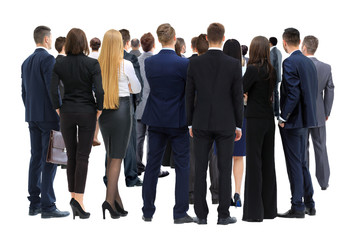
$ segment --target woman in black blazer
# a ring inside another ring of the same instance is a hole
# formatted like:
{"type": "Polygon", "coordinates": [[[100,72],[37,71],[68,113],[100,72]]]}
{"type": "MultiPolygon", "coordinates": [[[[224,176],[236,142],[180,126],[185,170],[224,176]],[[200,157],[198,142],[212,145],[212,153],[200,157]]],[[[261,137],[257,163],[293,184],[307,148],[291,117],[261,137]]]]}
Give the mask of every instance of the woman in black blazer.
{"type": "Polygon", "coordinates": [[[86,56],[89,52],[88,44],[85,34],[81,29],[73,28],[69,32],[66,38],[65,49],[67,56],[58,60],[54,66],[51,85],[51,94],[53,105],[60,117],[60,125],[65,144],[67,151],[68,161],[67,168],[68,188],[72,198],[70,204],[73,211],[73,217],[78,216],[81,218],[89,218],[90,213],[84,211],[83,198],[86,181],[89,155],[91,151],[96,122],[102,112],[104,93],[102,86],[101,70],[98,61],[86,56]],[[61,103],[58,92],[59,79],[61,79],[64,85],[64,96],[61,103]],[[92,89],[93,84],[95,89],[95,101],[92,89]]]}
{"type": "Polygon", "coordinates": [[[248,63],[246,72],[243,79],[244,88],[244,92],[248,94],[247,109],[245,116],[247,120],[246,153],[246,171],[243,221],[260,222],[264,219],[272,219],[276,217],[277,213],[277,201],[276,180],[274,158],[274,140],[275,128],[273,107],[273,91],[275,84],[276,77],[275,72],[270,62],[270,49],[267,37],[259,36],[253,39],[250,46],[250,57],[248,63]]]}

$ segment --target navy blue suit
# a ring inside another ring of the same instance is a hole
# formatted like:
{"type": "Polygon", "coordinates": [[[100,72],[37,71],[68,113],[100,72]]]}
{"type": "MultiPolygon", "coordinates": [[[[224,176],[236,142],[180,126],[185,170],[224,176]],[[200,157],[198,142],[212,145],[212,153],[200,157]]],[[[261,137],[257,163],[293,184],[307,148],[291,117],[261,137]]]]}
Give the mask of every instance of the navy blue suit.
{"type": "Polygon", "coordinates": [[[281,112],[280,117],[284,120],[286,120],[284,128],[280,128],[281,136],[285,155],[288,174],[291,187],[292,199],[291,198],[292,209],[299,211],[303,211],[305,207],[314,208],[313,193],[313,187],[308,167],[306,161],[306,152],[308,128],[312,127],[317,125],[316,110],[316,103],[318,84],[316,69],[312,61],[297,50],[290,55],[283,63],[283,80],[281,86],[281,91],[280,106],[281,112]]]}
{"type": "Polygon", "coordinates": [[[173,215],[174,219],[185,217],[189,207],[188,199],[189,175],[189,142],[188,129],[186,125],[185,96],[185,92],[187,69],[189,60],[178,56],[173,50],[167,50],[163,49],[158,54],[148,58],[145,61],[145,72],[150,87],[150,91],[141,121],[148,126],[149,148],[144,178],[142,192],[144,205],[142,209],[145,218],[151,218],[155,211],[154,203],[156,195],[156,188],[162,159],[168,140],[170,140],[174,156],[176,176],[175,197],[175,205],[173,211],[173,215]]]}
{"type": "Polygon", "coordinates": [[[37,48],[34,53],[27,58],[22,65],[21,69],[22,75],[22,97],[25,108],[25,120],[29,125],[31,145],[31,156],[29,168],[29,173],[28,186],[30,206],[31,209],[42,208],[42,211],[52,211],[56,209],[55,202],[55,196],[53,188],[53,182],[56,172],[57,165],[46,163],[46,159],[50,132],[52,129],[59,130],[59,118],[52,106],[49,94],[50,85],[53,67],[55,63],[55,58],[42,48],[37,48]]]}

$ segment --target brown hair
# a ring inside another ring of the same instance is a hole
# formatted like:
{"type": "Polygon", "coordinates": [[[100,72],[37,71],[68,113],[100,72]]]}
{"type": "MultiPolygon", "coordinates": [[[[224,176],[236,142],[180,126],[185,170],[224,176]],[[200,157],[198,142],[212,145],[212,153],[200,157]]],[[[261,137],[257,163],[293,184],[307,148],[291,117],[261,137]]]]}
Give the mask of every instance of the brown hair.
{"type": "Polygon", "coordinates": [[[167,44],[174,40],[175,35],[175,31],[173,27],[170,24],[166,23],[165,24],[161,24],[157,29],[157,34],[158,38],[162,45],[163,44],[167,44]]]}
{"type": "Polygon", "coordinates": [[[125,29],[122,29],[118,31],[121,33],[123,42],[123,46],[124,48],[126,44],[128,44],[126,43],[130,41],[130,34],[129,30],[125,29]]]}
{"type": "Polygon", "coordinates": [[[91,39],[90,42],[90,47],[91,47],[93,51],[98,51],[101,45],[101,40],[99,38],[95,37],[91,39]]]}
{"type": "Polygon", "coordinates": [[[43,43],[45,36],[46,36],[50,37],[51,31],[52,30],[48,27],[44,26],[39,26],[37,27],[36,27],[33,33],[34,40],[36,44],[43,43]]]}
{"type": "Polygon", "coordinates": [[[286,29],[285,29],[283,34],[282,36],[284,41],[289,45],[294,46],[298,46],[300,42],[300,34],[298,30],[294,28],[288,28],[286,29]]]}
{"type": "Polygon", "coordinates": [[[304,38],[302,45],[303,46],[305,46],[307,50],[307,54],[308,53],[313,55],[316,51],[318,47],[318,39],[314,36],[310,35],[305,37],[304,38]]]}
{"type": "Polygon", "coordinates": [[[141,38],[140,40],[142,48],[144,52],[148,52],[149,51],[153,48],[155,40],[153,36],[149,31],[148,33],[144,34],[141,38]]]}
{"type": "Polygon", "coordinates": [[[59,53],[61,52],[66,41],[66,38],[64,37],[58,37],[55,42],[55,48],[58,52],[59,53]]]}
{"type": "Polygon", "coordinates": [[[209,42],[216,43],[221,43],[223,39],[225,31],[225,29],[223,25],[219,23],[214,23],[210,24],[207,30],[207,37],[209,42]]]}
{"type": "Polygon", "coordinates": [[[65,45],[65,51],[67,55],[70,54],[75,55],[83,53],[87,55],[89,54],[89,50],[88,43],[85,33],[80,29],[78,28],[72,28],[68,33],[66,39],[67,39],[65,45]]]}
{"type": "Polygon", "coordinates": [[[265,79],[270,81],[269,88],[270,99],[271,99],[273,92],[276,77],[274,73],[273,67],[270,60],[270,49],[269,42],[267,38],[262,36],[258,36],[254,38],[253,39],[250,46],[249,57],[248,65],[252,65],[257,67],[260,68],[266,65],[268,75],[269,76],[265,79]]]}
{"type": "Polygon", "coordinates": [[[206,34],[200,34],[197,39],[196,46],[199,56],[200,55],[205,54],[203,53],[207,52],[208,48],[209,48],[209,44],[207,40],[206,39],[206,34]]]}

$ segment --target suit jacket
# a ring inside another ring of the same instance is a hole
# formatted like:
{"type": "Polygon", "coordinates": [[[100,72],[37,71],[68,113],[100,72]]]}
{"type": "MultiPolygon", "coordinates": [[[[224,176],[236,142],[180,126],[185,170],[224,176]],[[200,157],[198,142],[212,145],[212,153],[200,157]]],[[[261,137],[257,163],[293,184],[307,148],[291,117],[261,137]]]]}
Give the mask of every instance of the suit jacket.
{"type": "Polygon", "coordinates": [[[192,54],[188,59],[190,60],[198,56],[198,54],[196,53],[192,54]]]}
{"type": "MultiPolygon", "coordinates": [[[[144,84],[141,76],[140,69],[140,68],[137,56],[134,55],[129,53],[124,50],[124,59],[131,61],[133,65],[136,75],[141,85],[141,86],[143,90],[144,84]]],[[[133,95],[134,106],[136,106],[140,103],[142,96],[142,89],[141,92],[137,94],[131,94],[132,97],[133,95]]]]}
{"type": "Polygon", "coordinates": [[[242,128],[243,118],[243,98],[242,70],[240,61],[236,59],[226,55],[221,50],[208,50],[206,53],[191,60],[189,65],[187,78],[186,97],[187,118],[188,126],[192,126],[194,129],[214,131],[236,130],[236,127],[242,128]],[[197,99],[195,102],[195,96],[197,99]]]}
{"type": "Polygon", "coordinates": [[[132,50],[128,53],[135,55],[137,57],[139,57],[141,54],[142,53],[138,50],[132,50]]]}
{"type": "Polygon", "coordinates": [[[334,86],[332,78],[331,66],[318,60],[314,56],[309,59],[311,59],[315,65],[317,71],[318,83],[318,91],[316,103],[317,119],[318,123],[318,127],[325,125],[325,120],[330,114],[332,108],[334,97],[334,86]]]}
{"type": "MultiPolygon", "coordinates": [[[[60,79],[59,87],[60,95],[61,99],[63,99],[64,95],[64,85],[62,81],[60,79]]],[[[61,59],[67,56],[61,55],[59,54],[56,58],[56,62],[57,62],[61,59]]]]}
{"type": "Polygon", "coordinates": [[[280,105],[281,113],[280,117],[286,121],[285,127],[286,129],[299,128],[309,128],[317,125],[316,110],[316,103],[318,83],[317,76],[317,72],[312,60],[302,54],[301,51],[297,50],[290,55],[283,63],[283,78],[281,86],[281,90],[280,105]]]}
{"type": "Polygon", "coordinates": [[[173,50],[162,49],[158,54],[148,58],[145,61],[145,73],[150,87],[150,91],[142,118],[142,122],[147,125],[156,127],[179,128],[186,127],[185,96],[185,89],[187,73],[187,70],[189,59],[179,57],[173,50]]]}
{"type": "Polygon", "coordinates": [[[280,83],[282,79],[281,76],[281,71],[282,59],[282,55],[280,51],[280,50],[275,47],[270,51],[270,60],[272,65],[276,71],[276,83],[280,83]]]}
{"type": "Polygon", "coordinates": [[[32,55],[29,56],[23,63],[21,67],[22,87],[22,97],[25,108],[25,121],[29,122],[32,121],[58,121],[59,119],[58,115],[52,107],[51,101],[49,93],[52,73],[53,67],[55,63],[55,58],[49,54],[47,50],[41,48],[37,48],[32,55]]]}
{"type": "Polygon", "coordinates": [[[150,52],[145,52],[141,54],[138,58],[139,63],[140,67],[140,71],[141,75],[144,85],[143,90],[143,94],[141,100],[141,101],[137,107],[136,112],[136,119],[141,119],[143,114],[146,103],[149,95],[150,89],[148,81],[146,77],[145,70],[145,59],[146,59],[151,56],[153,56],[153,53],[149,51],[150,52]]]}

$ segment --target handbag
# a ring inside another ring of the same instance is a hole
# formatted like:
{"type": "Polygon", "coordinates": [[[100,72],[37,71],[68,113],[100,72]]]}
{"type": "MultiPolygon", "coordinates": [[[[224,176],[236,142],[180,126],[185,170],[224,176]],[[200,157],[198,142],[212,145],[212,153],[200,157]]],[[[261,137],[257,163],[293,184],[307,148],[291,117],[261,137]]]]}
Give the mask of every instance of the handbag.
{"type": "Polygon", "coordinates": [[[56,164],[63,165],[67,165],[67,155],[64,141],[62,135],[60,131],[52,130],[51,130],[50,134],[48,150],[47,155],[46,162],[56,164]]]}

